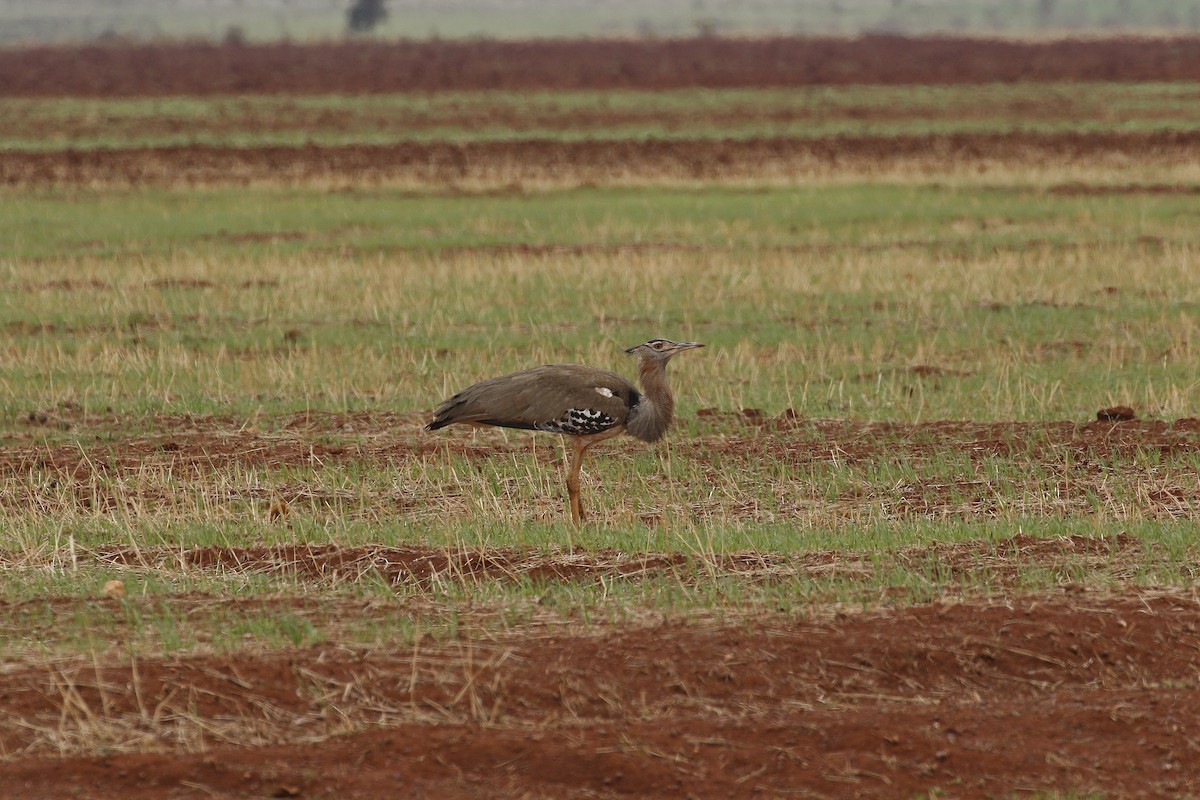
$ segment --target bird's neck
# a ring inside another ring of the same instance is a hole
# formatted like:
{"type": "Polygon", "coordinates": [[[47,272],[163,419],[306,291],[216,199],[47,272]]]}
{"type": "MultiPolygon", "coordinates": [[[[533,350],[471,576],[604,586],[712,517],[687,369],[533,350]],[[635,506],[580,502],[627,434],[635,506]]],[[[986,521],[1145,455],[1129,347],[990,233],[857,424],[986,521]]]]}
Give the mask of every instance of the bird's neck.
{"type": "Polygon", "coordinates": [[[664,435],[673,421],[675,405],[667,380],[665,363],[646,360],[641,360],[639,364],[642,397],[632,411],[626,423],[627,432],[637,438],[649,442],[655,442],[664,435]]]}

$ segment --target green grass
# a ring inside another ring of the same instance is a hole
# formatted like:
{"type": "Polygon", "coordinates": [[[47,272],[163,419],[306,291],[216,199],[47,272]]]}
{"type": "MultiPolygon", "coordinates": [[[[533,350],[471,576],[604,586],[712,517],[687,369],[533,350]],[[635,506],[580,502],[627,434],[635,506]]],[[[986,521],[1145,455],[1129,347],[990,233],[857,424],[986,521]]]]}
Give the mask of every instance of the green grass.
{"type": "MultiPolygon", "coordinates": [[[[795,556],[824,552],[867,553],[883,559],[902,548],[971,542],[999,547],[1018,531],[1035,538],[1090,536],[1102,539],[1126,533],[1146,545],[1146,575],[1191,575],[1198,545],[1190,539],[1188,519],[1165,520],[1108,513],[1043,515],[1008,513],[993,519],[913,515],[871,519],[846,513],[845,504],[830,503],[829,517],[809,526],[787,519],[762,522],[728,516],[644,526],[604,509],[614,500],[598,488],[591,488],[589,507],[611,520],[573,534],[578,545],[627,555],[679,552],[701,561],[712,554],[767,553],[795,556]]],[[[523,519],[518,512],[508,520],[472,521],[448,510],[443,521],[402,519],[378,520],[312,515],[302,507],[294,511],[288,526],[268,525],[266,521],[229,518],[208,523],[166,518],[167,511],[116,522],[98,515],[68,517],[56,523],[43,519],[5,520],[10,546],[26,546],[29,580],[20,581],[14,568],[12,582],[4,587],[5,597],[15,601],[48,594],[98,595],[106,579],[138,573],[126,566],[81,572],[59,554],[30,544],[38,534],[63,529],[84,562],[96,551],[120,547],[132,553],[149,549],[165,560],[164,549],[280,547],[287,546],[401,547],[411,544],[453,554],[461,547],[516,548],[544,556],[560,556],[570,533],[569,524],[523,519]]],[[[150,594],[188,592],[237,596],[296,592],[292,571],[282,568],[278,579],[268,572],[233,570],[216,582],[200,567],[189,569],[167,564],[170,569],[143,587],[150,594]]],[[[562,509],[559,499],[553,497],[555,511],[562,509]]],[[[644,502],[660,499],[646,492],[644,502]]]]}
{"type": "Polygon", "coordinates": [[[10,428],[30,412],[69,402],[131,420],[157,413],[280,414],[309,408],[423,413],[442,396],[478,378],[542,361],[586,361],[628,371],[621,349],[656,334],[703,340],[711,347],[676,367],[683,408],[798,410],[808,415],[879,419],[1086,419],[1105,404],[1132,403],[1146,416],[1189,416],[1195,384],[1193,341],[1200,282],[1193,271],[1195,198],[1189,194],[1058,196],[1034,187],[862,184],[770,189],[592,189],[522,195],[453,197],[397,192],[358,194],[275,190],[9,192],[0,196],[0,236],[14,244],[0,263],[0,325],[14,345],[1,376],[0,411],[10,428]],[[523,246],[601,248],[527,255],[502,249],[523,246]],[[948,372],[924,377],[913,368],[933,366],[948,372]]]}
{"type": "Polygon", "coordinates": [[[375,144],[406,142],[524,140],[794,138],[1024,132],[1040,133],[1139,132],[1200,129],[1200,91],[1188,83],[1076,84],[999,84],[980,86],[865,86],[762,89],[590,92],[502,92],[442,93],[429,95],[181,97],[118,99],[0,99],[0,151],[150,147],[207,145],[234,147],[375,144]]]}
{"type": "Polygon", "coordinates": [[[999,251],[1031,252],[1036,258],[1048,250],[1086,257],[1089,248],[1112,246],[1127,249],[1157,244],[1187,247],[1196,241],[1188,222],[1197,204],[1190,192],[1075,195],[1052,194],[1041,185],[863,183],[844,185],[677,188],[600,188],[506,194],[442,195],[435,192],[388,189],[343,192],[308,189],[103,190],[65,189],[0,193],[0,237],[10,244],[1,261],[14,281],[13,259],[150,257],[159,262],[190,258],[199,265],[209,257],[309,254],[318,259],[349,252],[360,257],[410,251],[417,255],[458,248],[512,246],[673,246],[702,249],[714,255],[734,250],[750,255],[775,248],[809,249],[808,257],[842,258],[860,248],[916,250],[928,258],[984,258],[999,251]]]}

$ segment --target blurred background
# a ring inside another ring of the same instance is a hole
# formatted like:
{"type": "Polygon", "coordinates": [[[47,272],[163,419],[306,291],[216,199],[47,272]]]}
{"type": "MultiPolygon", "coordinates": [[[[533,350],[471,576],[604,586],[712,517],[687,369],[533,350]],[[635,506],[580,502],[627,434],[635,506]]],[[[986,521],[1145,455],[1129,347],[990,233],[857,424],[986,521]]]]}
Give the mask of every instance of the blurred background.
{"type": "Polygon", "coordinates": [[[121,40],[198,39],[228,41],[326,40],[352,35],[418,39],[446,38],[641,37],[804,35],[856,35],[869,33],[1034,36],[1139,34],[1156,35],[1200,31],[1200,0],[653,0],[325,0],[0,0],[0,44],[121,40]]]}

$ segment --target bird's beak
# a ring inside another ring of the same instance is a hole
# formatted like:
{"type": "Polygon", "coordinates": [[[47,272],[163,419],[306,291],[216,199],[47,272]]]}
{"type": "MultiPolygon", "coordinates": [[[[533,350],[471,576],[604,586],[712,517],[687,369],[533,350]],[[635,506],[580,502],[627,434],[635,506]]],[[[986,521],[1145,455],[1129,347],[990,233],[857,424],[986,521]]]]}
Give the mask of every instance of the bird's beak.
{"type": "MultiPolygon", "coordinates": [[[[657,351],[663,355],[672,355],[683,350],[704,347],[704,343],[694,342],[674,342],[669,350],[657,351]]],[[[626,350],[625,354],[630,355],[634,355],[642,345],[637,345],[626,350]]]]}

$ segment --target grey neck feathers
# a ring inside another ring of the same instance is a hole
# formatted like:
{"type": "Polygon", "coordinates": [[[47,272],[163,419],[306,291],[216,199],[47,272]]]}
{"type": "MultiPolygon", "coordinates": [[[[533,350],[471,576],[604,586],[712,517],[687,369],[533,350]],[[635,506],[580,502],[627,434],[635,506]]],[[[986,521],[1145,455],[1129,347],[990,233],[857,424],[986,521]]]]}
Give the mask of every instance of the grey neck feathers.
{"type": "Polygon", "coordinates": [[[627,432],[636,438],[648,442],[655,442],[665,434],[672,423],[675,403],[667,382],[665,361],[642,359],[639,362],[642,396],[636,406],[631,410],[625,426],[627,432]]]}

